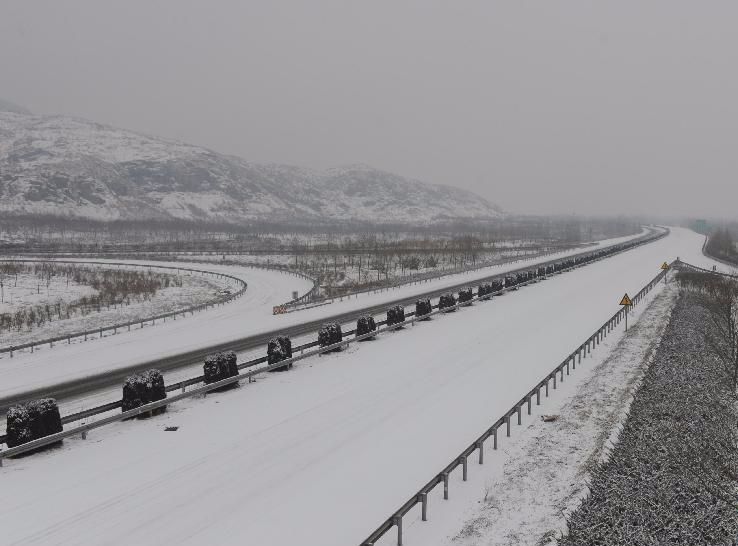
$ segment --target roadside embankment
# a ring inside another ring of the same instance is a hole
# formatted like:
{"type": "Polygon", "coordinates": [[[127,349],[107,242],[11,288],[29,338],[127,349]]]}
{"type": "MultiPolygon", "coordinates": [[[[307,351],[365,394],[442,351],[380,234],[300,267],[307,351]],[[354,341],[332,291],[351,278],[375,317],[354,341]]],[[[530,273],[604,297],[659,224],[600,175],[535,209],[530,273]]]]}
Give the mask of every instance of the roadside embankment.
{"type": "Polygon", "coordinates": [[[589,495],[569,518],[569,534],[558,543],[564,546],[659,544],[697,545],[702,544],[733,544],[738,534],[738,452],[736,448],[738,415],[735,392],[730,371],[714,350],[714,344],[719,343],[720,333],[711,313],[704,305],[703,296],[687,292],[680,296],[658,350],[636,393],[617,443],[607,460],[593,471],[589,495]]]}

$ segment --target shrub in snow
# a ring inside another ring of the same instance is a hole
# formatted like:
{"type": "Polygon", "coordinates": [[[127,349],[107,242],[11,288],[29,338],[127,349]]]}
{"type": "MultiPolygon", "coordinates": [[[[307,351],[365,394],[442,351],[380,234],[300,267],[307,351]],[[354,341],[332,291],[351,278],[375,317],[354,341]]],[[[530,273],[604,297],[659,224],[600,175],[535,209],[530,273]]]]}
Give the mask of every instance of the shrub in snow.
{"type": "MultiPolygon", "coordinates": [[[[148,370],[138,374],[132,375],[126,379],[123,386],[122,407],[122,411],[124,412],[134,409],[143,405],[162,400],[167,398],[163,376],[158,370],[148,370]]],[[[156,410],[157,412],[164,411],[165,406],[156,410]]]]}
{"type": "MultiPolygon", "coordinates": [[[[323,325],[319,331],[318,340],[320,346],[325,347],[342,341],[342,333],[340,325],[334,322],[323,325]]],[[[335,349],[340,351],[340,348],[335,349]]]]}
{"type": "Polygon", "coordinates": [[[387,310],[387,325],[390,326],[403,323],[405,320],[404,307],[397,305],[387,310]]]}
{"type": "Polygon", "coordinates": [[[517,278],[511,275],[507,275],[504,280],[505,286],[507,288],[514,288],[517,283],[517,278]]]}
{"type": "Polygon", "coordinates": [[[8,411],[6,418],[6,443],[9,449],[46,436],[63,431],[59,410],[55,400],[51,398],[47,398],[20,404],[11,407],[8,411]]]}
{"type": "MultiPolygon", "coordinates": [[[[272,365],[292,357],[292,347],[290,338],[286,336],[279,336],[269,341],[267,350],[268,364],[272,365]]],[[[292,362],[289,365],[271,370],[269,371],[285,371],[290,368],[292,368],[292,362]]]]}
{"type": "Polygon", "coordinates": [[[207,357],[204,364],[204,383],[209,384],[214,383],[230,377],[238,376],[237,357],[233,351],[223,353],[219,353],[207,357]]]}
{"type": "Polygon", "coordinates": [[[369,315],[360,317],[357,321],[356,330],[356,337],[361,336],[376,331],[376,325],[375,321],[373,317],[369,315]]]}
{"type": "Polygon", "coordinates": [[[516,274],[516,284],[520,284],[525,282],[528,280],[527,275],[527,273],[523,272],[516,274]]]}
{"type": "Polygon", "coordinates": [[[455,310],[454,306],[455,306],[457,302],[455,297],[451,294],[442,294],[439,299],[439,309],[442,310],[450,308],[449,311],[455,310]]]}
{"type": "Polygon", "coordinates": [[[504,279],[496,279],[492,281],[491,286],[491,291],[493,292],[497,292],[503,289],[504,287],[504,279]]]}
{"type": "Polygon", "coordinates": [[[540,266],[537,271],[537,276],[540,277],[545,277],[546,275],[546,267],[540,266]]]}
{"type": "Polygon", "coordinates": [[[416,318],[419,318],[429,314],[432,312],[432,307],[430,299],[421,299],[416,302],[415,314],[416,318]]]}
{"type": "Polygon", "coordinates": [[[473,293],[471,288],[465,288],[467,289],[463,289],[458,292],[458,299],[459,303],[464,303],[469,302],[471,301],[473,297],[473,293]]]}

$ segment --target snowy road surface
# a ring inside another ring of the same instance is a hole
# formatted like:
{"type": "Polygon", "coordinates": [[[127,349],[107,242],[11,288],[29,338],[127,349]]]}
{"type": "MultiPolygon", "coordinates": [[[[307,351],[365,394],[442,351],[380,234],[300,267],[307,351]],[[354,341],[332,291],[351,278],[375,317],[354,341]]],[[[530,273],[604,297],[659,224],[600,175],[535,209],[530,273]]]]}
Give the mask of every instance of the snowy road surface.
{"type": "Polygon", "coordinates": [[[301,361],[290,373],[270,374],[234,390],[172,405],[166,414],[148,420],[119,423],[93,432],[87,440],[69,439],[58,449],[7,462],[0,474],[4,494],[0,522],[4,544],[224,544],[345,546],[357,543],[473,440],[611,315],[624,291],[635,293],[658,272],[659,264],[679,257],[696,265],[712,266],[701,254],[702,236],[677,228],[666,239],[474,306],[353,346],[345,352],[301,361]],[[164,432],[164,426],[179,426],[178,431],[164,432]]]}
{"type": "MultiPolygon", "coordinates": [[[[328,305],[285,315],[272,315],[272,306],[286,301],[293,289],[303,293],[310,289],[310,283],[302,278],[270,271],[233,266],[208,265],[209,270],[227,273],[246,280],[249,284],[246,295],[224,306],[152,328],[124,332],[93,341],[74,343],[70,345],[58,344],[53,348],[43,347],[32,353],[25,351],[13,357],[0,358],[0,399],[9,399],[22,393],[69,381],[82,379],[99,373],[133,366],[156,359],[294,325],[404,297],[410,296],[503,272],[552,258],[548,256],[534,260],[505,264],[479,270],[468,274],[452,275],[433,281],[373,294],[365,294],[328,305]]],[[[596,246],[605,247],[631,239],[633,236],[602,241],[596,246]]],[[[564,256],[591,250],[595,246],[556,254],[564,256]]],[[[159,265],[188,266],[184,263],[152,262],[159,265]]]]}
{"type": "MultiPolygon", "coordinates": [[[[105,337],[101,339],[67,345],[63,343],[52,348],[42,347],[33,353],[26,351],[18,353],[11,359],[6,353],[0,360],[0,398],[22,391],[71,380],[108,369],[117,368],[213,343],[222,338],[230,339],[244,336],[251,330],[259,327],[265,317],[272,317],[272,307],[290,299],[293,289],[302,294],[312,289],[312,282],[298,276],[257,268],[208,264],[205,268],[209,271],[229,274],[246,281],[249,285],[244,295],[227,304],[176,320],[105,337]]],[[[156,265],[171,265],[184,267],[203,268],[203,264],[188,264],[173,262],[150,262],[156,265]]],[[[143,264],[150,263],[144,261],[130,262],[143,264]]]]}

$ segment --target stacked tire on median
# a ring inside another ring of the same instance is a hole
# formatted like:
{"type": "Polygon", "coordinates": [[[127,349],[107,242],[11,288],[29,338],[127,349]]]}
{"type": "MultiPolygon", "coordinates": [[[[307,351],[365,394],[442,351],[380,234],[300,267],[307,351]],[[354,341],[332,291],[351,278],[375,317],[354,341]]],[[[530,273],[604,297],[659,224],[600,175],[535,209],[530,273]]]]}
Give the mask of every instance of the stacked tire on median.
{"type": "MultiPolygon", "coordinates": [[[[292,358],[292,346],[290,338],[286,336],[279,336],[269,341],[267,351],[268,364],[271,366],[287,359],[292,358]]],[[[279,371],[285,371],[293,367],[291,363],[282,367],[271,369],[270,372],[279,371]]]]}
{"type": "Polygon", "coordinates": [[[6,445],[11,448],[63,431],[60,414],[56,401],[51,398],[46,398],[15,405],[8,410],[6,421],[6,445]]]}
{"type": "MultiPolygon", "coordinates": [[[[228,351],[209,356],[205,360],[203,368],[203,378],[205,384],[212,384],[238,375],[237,357],[234,351],[228,351]]],[[[226,386],[229,387],[235,385],[235,382],[226,386]]]]}
{"type": "MultiPolygon", "coordinates": [[[[370,315],[360,317],[357,321],[356,330],[356,337],[362,336],[376,331],[377,327],[374,318],[370,315]]],[[[372,338],[375,336],[370,336],[364,339],[372,338]]]]}
{"type": "MultiPolygon", "coordinates": [[[[165,399],[167,397],[164,380],[162,374],[157,370],[148,370],[131,376],[126,379],[123,386],[122,405],[122,411],[125,412],[153,402],[165,399]]],[[[166,410],[166,405],[154,410],[155,414],[166,410]]]]}
{"type": "MultiPolygon", "coordinates": [[[[320,347],[326,347],[341,342],[343,338],[342,334],[341,327],[338,323],[332,322],[322,326],[318,334],[318,342],[320,347]]],[[[332,350],[340,351],[340,346],[332,350]]]]}

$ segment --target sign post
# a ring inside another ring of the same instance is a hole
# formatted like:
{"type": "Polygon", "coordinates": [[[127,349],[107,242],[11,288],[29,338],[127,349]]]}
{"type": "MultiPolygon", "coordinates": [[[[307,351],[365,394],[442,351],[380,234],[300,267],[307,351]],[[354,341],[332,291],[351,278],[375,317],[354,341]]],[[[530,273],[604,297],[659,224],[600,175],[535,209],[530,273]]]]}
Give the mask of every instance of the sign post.
{"type": "MultiPolygon", "coordinates": [[[[666,272],[669,268],[669,265],[665,262],[663,262],[662,266],[661,264],[661,269],[666,272]]],[[[665,272],[664,277],[665,284],[667,284],[667,275],[665,272]]]]}
{"type": "Polygon", "coordinates": [[[625,293],[625,294],[618,305],[624,306],[625,310],[625,330],[627,333],[628,325],[628,315],[629,307],[633,305],[631,300],[627,293],[625,293]]]}

